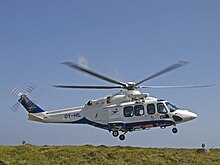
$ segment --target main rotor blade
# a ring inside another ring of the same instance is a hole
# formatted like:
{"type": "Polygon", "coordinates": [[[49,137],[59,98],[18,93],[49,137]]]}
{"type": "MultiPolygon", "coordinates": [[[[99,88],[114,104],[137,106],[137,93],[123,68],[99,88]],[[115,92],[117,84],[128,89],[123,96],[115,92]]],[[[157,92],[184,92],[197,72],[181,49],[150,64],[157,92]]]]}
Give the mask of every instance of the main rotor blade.
{"type": "Polygon", "coordinates": [[[192,85],[190,86],[139,86],[139,88],[151,88],[155,89],[168,88],[198,88],[211,87],[215,85],[192,85]]]}
{"type": "Polygon", "coordinates": [[[176,69],[183,66],[187,64],[189,62],[183,61],[178,61],[180,62],[171,65],[167,67],[152,75],[148,77],[143,80],[136,83],[135,85],[137,86],[144,82],[159,76],[166,73],[176,69]]]}
{"type": "Polygon", "coordinates": [[[121,88],[125,88],[122,86],[82,86],[68,85],[54,85],[54,87],[61,88],[72,88],[87,89],[108,89],[121,88]]]}
{"type": "Polygon", "coordinates": [[[105,76],[95,72],[91,70],[77,64],[75,64],[71,62],[63,62],[65,63],[61,63],[75,69],[83,72],[96,77],[109,82],[116,84],[121,85],[125,87],[127,86],[127,84],[123,82],[118,81],[105,76]]]}

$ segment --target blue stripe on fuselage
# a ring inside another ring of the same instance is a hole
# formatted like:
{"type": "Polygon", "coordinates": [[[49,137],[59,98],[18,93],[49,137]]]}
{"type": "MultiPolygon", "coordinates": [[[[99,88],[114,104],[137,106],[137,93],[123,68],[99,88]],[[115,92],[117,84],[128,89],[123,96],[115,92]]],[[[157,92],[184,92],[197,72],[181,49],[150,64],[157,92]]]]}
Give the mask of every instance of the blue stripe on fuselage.
{"type": "Polygon", "coordinates": [[[77,121],[71,122],[67,122],[69,123],[78,124],[76,123],[81,124],[87,124],[104,129],[110,130],[114,127],[121,127],[125,129],[129,129],[135,127],[141,126],[145,126],[148,125],[153,127],[164,126],[170,126],[175,124],[175,122],[171,120],[159,120],[145,121],[139,122],[127,123],[121,122],[113,123],[109,123],[108,125],[97,123],[93,121],[91,121],[87,119],[85,117],[77,121]]]}

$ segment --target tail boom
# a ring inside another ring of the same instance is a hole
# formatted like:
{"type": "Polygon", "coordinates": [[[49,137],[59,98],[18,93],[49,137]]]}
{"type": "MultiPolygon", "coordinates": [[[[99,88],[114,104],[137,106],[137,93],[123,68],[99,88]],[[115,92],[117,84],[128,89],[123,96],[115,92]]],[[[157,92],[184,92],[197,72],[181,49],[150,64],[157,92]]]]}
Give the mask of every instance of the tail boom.
{"type": "Polygon", "coordinates": [[[81,120],[84,116],[82,113],[82,107],[76,107],[64,109],[55,110],[51,111],[45,111],[38,106],[34,103],[24,94],[23,93],[20,97],[20,99],[18,100],[22,105],[28,112],[28,119],[32,121],[34,121],[46,123],[74,123],[81,120]]]}

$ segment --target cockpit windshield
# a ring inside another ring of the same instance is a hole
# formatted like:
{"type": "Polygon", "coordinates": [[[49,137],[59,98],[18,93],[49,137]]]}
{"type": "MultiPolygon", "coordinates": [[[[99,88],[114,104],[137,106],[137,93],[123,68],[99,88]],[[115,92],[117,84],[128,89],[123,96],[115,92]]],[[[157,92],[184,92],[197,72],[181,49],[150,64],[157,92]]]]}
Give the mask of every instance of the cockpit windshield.
{"type": "Polygon", "coordinates": [[[166,104],[168,108],[170,111],[171,112],[173,112],[177,110],[178,109],[180,109],[168,102],[166,102],[166,104]]]}

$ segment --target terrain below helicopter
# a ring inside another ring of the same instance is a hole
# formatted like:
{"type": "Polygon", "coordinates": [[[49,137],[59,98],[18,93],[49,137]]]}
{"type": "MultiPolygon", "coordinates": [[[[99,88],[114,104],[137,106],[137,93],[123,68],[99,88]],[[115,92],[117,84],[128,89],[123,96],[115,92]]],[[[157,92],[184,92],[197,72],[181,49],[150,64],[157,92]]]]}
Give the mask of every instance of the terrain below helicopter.
{"type": "MultiPolygon", "coordinates": [[[[84,106],[49,111],[45,111],[30,100],[27,95],[16,89],[11,92],[15,95],[19,97],[19,101],[28,112],[28,119],[34,121],[46,123],[84,124],[88,124],[111,132],[114,137],[119,137],[120,140],[125,140],[125,134],[129,132],[147,130],[151,128],[159,127],[163,129],[169,126],[172,126],[172,132],[177,133],[178,131],[176,127],[177,124],[183,123],[197,118],[196,114],[187,110],[181,109],[167,101],[152,97],[147,93],[142,93],[137,89],[146,88],[190,88],[207,87],[212,85],[186,86],[142,86],[141,84],[161,75],[186,65],[189,62],[179,61],[138,82],[122,82],[103,75],[85,67],[71,62],[64,62],[63,64],[71,68],[117,85],[100,86],[80,85],[54,85],[54,87],[61,88],[73,88],[96,89],[123,89],[116,93],[94,100],[89,100],[84,106]]],[[[30,94],[30,91],[26,92],[30,94]]]]}

